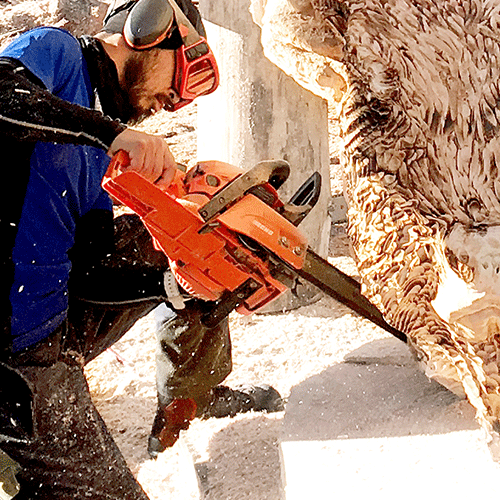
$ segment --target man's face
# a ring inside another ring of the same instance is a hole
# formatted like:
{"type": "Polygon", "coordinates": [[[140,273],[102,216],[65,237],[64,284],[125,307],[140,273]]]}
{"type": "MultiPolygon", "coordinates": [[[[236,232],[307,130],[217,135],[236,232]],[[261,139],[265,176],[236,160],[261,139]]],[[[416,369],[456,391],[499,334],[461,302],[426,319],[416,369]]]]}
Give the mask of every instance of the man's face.
{"type": "Polygon", "coordinates": [[[172,84],[175,67],[175,51],[160,49],[152,49],[144,52],[132,52],[125,63],[121,86],[128,96],[133,113],[128,123],[136,124],[164,108],[166,101],[174,101],[178,98],[172,88],[172,84]]]}

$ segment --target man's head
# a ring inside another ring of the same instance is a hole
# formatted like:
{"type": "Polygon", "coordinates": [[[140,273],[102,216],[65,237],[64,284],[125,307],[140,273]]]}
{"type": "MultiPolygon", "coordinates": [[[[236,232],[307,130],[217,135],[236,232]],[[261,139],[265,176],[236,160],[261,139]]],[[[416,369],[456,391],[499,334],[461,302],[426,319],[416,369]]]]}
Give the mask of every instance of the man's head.
{"type": "Polygon", "coordinates": [[[163,108],[174,111],[187,104],[199,96],[213,92],[218,84],[218,71],[214,57],[204,37],[205,32],[199,12],[189,0],[122,0],[114,4],[109,10],[104,22],[103,30],[97,37],[105,42],[113,39],[116,50],[107,49],[117,66],[121,86],[128,96],[132,110],[131,122],[137,122],[163,108]]]}

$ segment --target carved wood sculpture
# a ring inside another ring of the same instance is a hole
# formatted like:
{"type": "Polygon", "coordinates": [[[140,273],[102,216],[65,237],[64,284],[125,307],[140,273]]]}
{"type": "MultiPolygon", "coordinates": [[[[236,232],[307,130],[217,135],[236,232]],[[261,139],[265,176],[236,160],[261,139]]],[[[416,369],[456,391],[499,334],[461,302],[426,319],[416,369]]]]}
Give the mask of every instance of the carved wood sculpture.
{"type": "Polygon", "coordinates": [[[251,10],[255,20],[262,28],[262,43],[267,57],[307,88],[338,106],[344,148],[341,159],[346,175],[346,194],[349,204],[349,233],[363,284],[363,293],[380,309],[391,324],[408,334],[409,342],[427,374],[460,395],[464,393],[477,411],[477,420],[489,430],[500,429],[500,177],[500,2],[493,0],[254,0],[251,10]]]}

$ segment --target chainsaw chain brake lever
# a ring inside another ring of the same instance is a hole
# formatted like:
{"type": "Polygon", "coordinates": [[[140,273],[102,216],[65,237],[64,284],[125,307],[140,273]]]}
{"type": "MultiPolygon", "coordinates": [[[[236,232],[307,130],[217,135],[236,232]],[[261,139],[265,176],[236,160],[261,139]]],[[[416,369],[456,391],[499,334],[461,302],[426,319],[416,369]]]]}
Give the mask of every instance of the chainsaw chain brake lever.
{"type": "Polygon", "coordinates": [[[251,169],[237,177],[214,195],[213,198],[199,209],[199,213],[205,222],[209,222],[210,220],[218,215],[253,188],[261,184],[268,182],[273,188],[277,189],[283,184],[290,174],[290,165],[285,160],[266,160],[258,163],[251,169]]]}
{"type": "Polygon", "coordinates": [[[320,196],[322,180],[321,176],[317,171],[308,178],[285,205],[278,210],[281,215],[295,226],[298,226],[309,213],[316,204],[320,196]]]}

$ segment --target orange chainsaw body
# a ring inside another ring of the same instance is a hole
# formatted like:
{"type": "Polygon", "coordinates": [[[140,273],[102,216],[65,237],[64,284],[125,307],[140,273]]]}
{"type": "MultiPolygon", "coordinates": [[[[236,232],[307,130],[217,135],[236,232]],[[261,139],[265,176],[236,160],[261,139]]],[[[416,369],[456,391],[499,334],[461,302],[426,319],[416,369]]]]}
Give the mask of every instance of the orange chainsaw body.
{"type": "MultiPolygon", "coordinates": [[[[220,162],[208,162],[200,163],[185,174],[178,170],[175,180],[167,190],[162,190],[133,171],[127,171],[114,175],[118,169],[126,170],[128,159],[126,153],[120,152],[113,158],[102,186],[115,198],[138,214],[154,239],[156,247],[165,253],[171,263],[171,269],[180,285],[191,294],[213,301],[220,299],[225,291],[233,292],[250,278],[260,285],[236,310],[244,315],[260,309],[286,291],[287,287],[271,275],[269,267],[269,256],[278,258],[297,270],[303,266],[307,245],[306,239],[296,227],[278,213],[276,209],[250,193],[244,193],[215,217],[206,222],[200,214],[203,205],[224,187],[243,173],[242,169],[220,162]],[[249,240],[266,249],[266,255],[254,251],[246,244],[249,240]]],[[[272,193],[274,188],[266,184],[265,189],[272,193]]],[[[276,204],[281,203],[274,190],[276,204]]]]}

